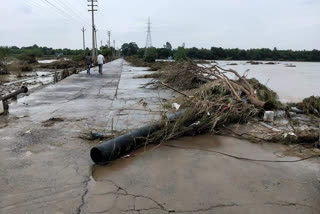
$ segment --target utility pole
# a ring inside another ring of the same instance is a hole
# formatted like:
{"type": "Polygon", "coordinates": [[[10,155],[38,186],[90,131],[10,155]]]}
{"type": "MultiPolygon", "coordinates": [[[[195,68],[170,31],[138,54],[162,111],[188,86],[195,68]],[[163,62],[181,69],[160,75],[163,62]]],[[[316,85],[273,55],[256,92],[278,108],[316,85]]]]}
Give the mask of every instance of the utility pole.
{"type": "Polygon", "coordinates": [[[96,47],[95,51],[96,57],[98,55],[98,51],[97,46],[98,48],[97,43],[97,31],[98,31],[95,27],[95,47],[96,47]]]}
{"type": "Polygon", "coordinates": [[[99,2],[96,0],[88,0],[89,3],[88,6],[90,9],[87,11],[90,11],[92,14],[92,57],[94,60],[95,62],[96,56],[95,58],[96,54],[95,37],[96,32],[95,31],[94,16],[94,12],[95,12],[98,10],[94,8],[98,6],[99,5],[95,4],[97,5],[93,4],[99,2]]]}
{"type": "Polygon", "coordinates": [[[100,50],[101,49],[103,45],[103,41],[101,39],[100,43],[101,42],[100,50]]]}
{"type": "Polygon", "coordinates": [[[108,47],[111,48],[111,31],[107,31],[108,33],[108,47]]]}
{"type": "Polygon", "coordinates": [[[113,45],[114,49],[113,53],[114,51],[113,55],[116,56],[116,49],[115,40],[113,40],[113,45]]]}
{"type": "Polygon", "coordinates": [[[83,34],[83,43],[84,55],[86,55],[86,51],[85,42],[85,31],[87,30],[83,27],[81,30],[83,34]]]}
{"type": "Polygon", "coordinates": [[[150,17],[148,18],[147,29],[147,36],[145,50],[145,56],[147,53],[148,48],[151,48],[152,46],[151,31],[151,26],[150,17]]]}

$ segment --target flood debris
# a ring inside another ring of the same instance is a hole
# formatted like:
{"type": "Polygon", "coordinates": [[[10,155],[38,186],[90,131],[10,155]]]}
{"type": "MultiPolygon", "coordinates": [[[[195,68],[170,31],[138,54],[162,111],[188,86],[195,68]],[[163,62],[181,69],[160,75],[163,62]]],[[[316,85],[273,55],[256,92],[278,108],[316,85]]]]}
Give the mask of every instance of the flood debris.
{"type": "Polygon", "coordinates": [[[0,101],[2,101],[3,107],[3,112],[0,112],[0,115],[5,115],[9,114],[9,100],[12,99],[17,99],[17,97],[19,94],[26,93],[28,92],[28,88],[26,86],[22,86],[20,89],[13,92],[4,96],[0,97],[0,101]]]}
{"type": "Polygon", "coordinates": [[[285,67],[296,67],[296,65],[289,63],[291,64],[285,64],[285,67]]]}
{"type": "Polygon", "coordinates": [[[298,103],[298,105],[306,114],[310,114],[315,116],[320,117],[320,97],[311,96],[311,97],[305,99],[300,103],[298,103]]]}
{"type": "Polygon", "coordinates": [[[39,68],[52,69],[61,69],[78,68],[84,68],[84,62],[81,61],[67,60],[62,59],[62,60],[55,61],[50,63],[42,63],[38,65],[39,68]]]}
{"type": "Polygon", "coordinates": [[[79,137],[80,138],[86,140],[92,141],[99,140],[103,140],[110,137],[112,137],[115,135],[110,136],[110,135],[108,136],[98,133],[90,131],[91,132],[81,133],[79,137]]]}
{"type": "Polygon", "coordinates": [[[295,105],[297,109],[301,109],[302,116],[297,115],[297,111],[291,110],[292,105],[283,104],[279,100],[277,93],[273,91],[255,79],[248,79],[245,75],[241,76],[236,70],[220,68],[217,64],[209,65],[197,65],[191,61],[180,63],[175,63],[158,71],[158,80],[150,82],[155,85],[168,87],[178,92],[181,96],[170,101],[167,106],[173,106],[174,103],[178,103],[185,112],[179,119],[174,122],[163,121],[161,128],[154,133],[150,138],[150,142],[163,142],[183,136],[191,136],[210,133],[217,134],[224,132],[228,126],[243,124],[247,126],[250,122],[256,125],[249,132],[255,130],[257,126],[261,128],[254,135],[241,133],[241,137],[254,141],[277,142],[288,144],[300,144],[303,142],[309,145],[318,146],[319,137],[320,111],[320,99],[316,97],[311,97],[306,99],[301,103],[295,105]],[[264,119],[269,128],[260,124],[264,119]]]}
{"type": "Polygon", "coordinates": [[[16,61],[7,66],[9,71],[20,72],[28,72],[33,70],[34,69],[34,65],[28,64],[27,62],[21,61],[16,61]]]}
{"type": "Polygon", "coordinates": [[[263,64],[262,62],[254,61],[248,61],[247,63],[252,65],[256,65],[263,64]]]}
{"type": "Polygon", "coordinates": [[[149,69],[149,71],[158,71],[162,69],[164,67],[173,63],[170,61],[158,61],[151,63],[152,62],[147,62],[138,58],[139,57],[133,56],[129,56],[131,57],[126,57],[125,60],[129,62],[133,65],[137,67],[148,67],[149,69]]]}
{"type": "Polygon", "coordinates": [[[9,72],[7,67],[4,63],[0,62],[0,75],[7,74],[9,74],[9,72]]]}
{"type": "Polygon", "coordinates": [[[95,130],[87,131],[80,133],[79,138],[84,140],[91,141],[98,141],[102,142],[102,141],[111,139],[124,134],[129,131],[127,130],[120,130],[122,131],[113,130],[113,127],[112,130],[109,132],[99,131],[95,130]]]}

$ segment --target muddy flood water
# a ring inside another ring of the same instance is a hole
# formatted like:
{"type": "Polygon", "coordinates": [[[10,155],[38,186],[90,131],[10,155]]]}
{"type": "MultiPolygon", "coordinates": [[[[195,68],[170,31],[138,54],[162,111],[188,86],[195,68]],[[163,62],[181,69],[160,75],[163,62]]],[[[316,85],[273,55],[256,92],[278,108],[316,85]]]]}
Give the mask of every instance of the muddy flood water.
{"type": "Polygon", "coordinates": [[[297,102],[301,101],[305,98],[313,95],[320,96],[320,89],[319,85],[320,77],[320,62],[274,62],[277,63],[273,65],[265,64],[266,62],[262,62],[263,64],[253,65],[246,62],[248,61],[217,61],[219,65],[225,68],[231,68],[237,71],[242,74],[249,69],[248,76],[250,78],[254,77],[267,86],[277,92],[282,102],[297,102]],[[293,65],[297,67],[287,67],[287,65],[293,65]]]}
{"type": "Polygon", "coordinates": [[[156,213],[203,213],[207,214],[216,213],[319,213],[319,183],[316,179],[319,175],[319,165],[315,162],[283,163],[269,163],[241,161],[217,153],[214,151],[255,159],[282,160],[296,160],[296,157],[285,157],[282,153],[289,149],[285,146],[277,144],[254,144],[229,137],[205,135],[205,136],[187,137],[168,142],[159,147],[153,147],[143,148],[131,154],[129,158],[124,158],[106,166],[96,166],[91,179],[92,187],[89,191],[88,200],[90,211],[98,213],[111,210],[111,213],[126,213],[120,211],[127,207],[131,207],[134,211],[148,210],[147,214],[156,213]],[[121,197],[126,197],[125,203],[121,197]]]}

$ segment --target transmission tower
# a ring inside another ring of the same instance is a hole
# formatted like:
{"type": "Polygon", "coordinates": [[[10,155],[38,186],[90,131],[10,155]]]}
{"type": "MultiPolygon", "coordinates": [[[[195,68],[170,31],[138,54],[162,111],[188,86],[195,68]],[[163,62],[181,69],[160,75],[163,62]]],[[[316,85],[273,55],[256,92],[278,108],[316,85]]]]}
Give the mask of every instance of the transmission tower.
{"type": "Polygon", "coordinates": [[[111,31],[107,31],[108,33],[108,48],[111,48],[111,31]]]}
{"type": "Polygon", "coordinates": [[[92,12],[92,58],[95,59],[96,57],[95,58],[96,52],[96,43],[95,38],[96,34],[94,20],[94,12],[98,11],[97,10],[96,7],[98,6],[97,3],[99,1],[95,0],[88,0],[88,5],[89,9],[88,11],[92,12]]]}
{"type": "Polygon", "coordinates": [[[151,30],[151,26],[150,17],[148,18],[147,29],[147,36],[146,41],[145,52],[145,56],[149,47],[150,49],[152,46],[151,30]]]}

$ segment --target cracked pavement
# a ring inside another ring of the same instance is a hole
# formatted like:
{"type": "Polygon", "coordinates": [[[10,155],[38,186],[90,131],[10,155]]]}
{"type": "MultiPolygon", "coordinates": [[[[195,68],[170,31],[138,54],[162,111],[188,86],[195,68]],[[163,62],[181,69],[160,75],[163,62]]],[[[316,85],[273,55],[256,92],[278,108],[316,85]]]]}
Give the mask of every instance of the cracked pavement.
{"type": "Polygon", "coordinates": [[[164,145],[142,148],[126,157],[105,166],[94,166],[89,155],[90,150],[98,142],[91,142],[78,138],[81,133],[93,130],[106,133],[112,129],[118,131],[136,128],[159,119],[163,100],[174,96],[173,92],[166,90],[154,90],[140,87],[150,79],[137,79],[133,77],[148,73],[145,68],[133,68],[125,60],[120,59],[104,65],[104,75],[100,77],[95,69],[89,77],[85,72],[71,76],[55,85],[51,85],[20,99],[10,106],[10,114],[8,118],[0,118],[0,213],[52,213],[56,214],[69,213],[85,214],[106,213],[148,214],[177,213],[305,213],[320,213],[320,175],[319,160],[307,161],[293,164],[287,163],[256,163],[237,160],[204,151],[207,148],[251,158],[266,159],[294,159],[294,157],[280,157],[276,154],[286,151],[287,147],[283,145],[263,144],[254,144],[228,137],[216,136],[207,136],[189,137],[166,143],[182,147],[178,149],[164,145]],[[64,119],[47,127],[43,123],[51,118],[60,118],[64,119]],[[182,149],[191,146],[195,149],[182,149]]]}

